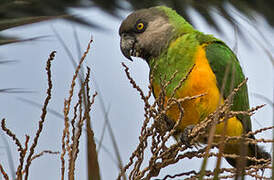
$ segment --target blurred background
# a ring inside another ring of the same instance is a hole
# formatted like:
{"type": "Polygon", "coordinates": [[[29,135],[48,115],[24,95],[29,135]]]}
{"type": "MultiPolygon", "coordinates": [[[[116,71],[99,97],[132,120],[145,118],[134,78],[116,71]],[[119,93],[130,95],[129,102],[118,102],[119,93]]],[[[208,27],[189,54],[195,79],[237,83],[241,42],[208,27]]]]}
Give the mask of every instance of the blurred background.
{"type": "MultiPolygon", "coordinates": [[[[113,144],[109,129],[104,130],[108,118],[124,166],[127,163],[131,154],[136,148],[144,116],[143,103],[136,90],[132,88],[124,72],[121,62],[125,62],[137,84],[147,93],[149,83],[148,78],[149,70],[146,62],[136,57],[133,62],[127,61],[120,52],[118,29],[123,19],[135,9],[143,8],[165,3],[167,5],[174,8],[187,19],[199,30],[208,34],[212,34],[221,39],[231,47],[238,56],[244,72],[248,79],[248,87],[251,107],[258,105],[267,104],[252,117],[253,130],[273,125],[273,100],[274,78],[273,74],[274,54],[274,12],[270,9],[274,7],[273,1],[218,1],[175,1],[124,1],[120,0],[110,1],[105,0],[65,1],[42,0],[38,1],[22,0],[18,1],[6,0],[0,3],[0,110],[0,118],[6,118],[7,127],[14,131],[18,138],[23,141],[25,134],[34,135],[38,126],[42,105],[46,95],[47,83],[45,67],[50,52],[56,49],[57,53],[52,65],[53,83],[52,99],[48,107],[53,111],[48,113],[36,151],[39,152],[44,150],[61,151],[61,140],[64,123],[62,118],[64,105],[64,99],[68,97],[68,93],[74,69],[71,58],[78,62],[90,39],[94,39],[89,53],[83,66],[84,71],[88,65],[91,69],[91,92],[99,92],[91,111],[91,125],[98,148],[98,141],[102,139],[101,149],[97,149],[101,179],[116,179],[119,172],[117,156],[113,144]]],[[[29,179],[60,179],[60,160],[59,155],[46,155],[34,161],[30,169],[29,179]]],[[[5,168],[10,177],[14,177],[19,158],[17,148],[10,139],[1,130],[0,135],[0,162],[5,168]]],[[[182,161],[161,171],[159,178],[163,178],[167,174],[174,174],[184,171],[199,170],[202,160],[198,159],[182,161]]],[[[88,179],[85,132],[80,141],[80,153],[77,160],[76,179],[88,179]]],[[[256,136],[272,140],[272,131],[267,131],[256,136]]],[[[215,167],[215,161],[213,158],[208,165],[209,170],[215,167]]],[[[271,143],[264,147],[268,152],[272,153],[271,143]]],[[[230,167],[224,159],[221,167],[230,167]]]]}

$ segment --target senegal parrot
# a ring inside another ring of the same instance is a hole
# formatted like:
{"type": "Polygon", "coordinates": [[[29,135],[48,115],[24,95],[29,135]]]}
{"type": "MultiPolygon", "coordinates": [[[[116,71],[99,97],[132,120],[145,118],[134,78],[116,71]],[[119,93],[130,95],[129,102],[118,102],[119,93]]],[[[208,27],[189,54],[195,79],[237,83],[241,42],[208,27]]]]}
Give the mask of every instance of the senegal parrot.
{"type": "MultiPolygon", "coordinates": [[[[176,99],[203,94],[203,96],[187,101],[182,102],[182,106],[184,110],[184,115],[178,127],[178,132],[185,132],[185,129],[193,127],[200,122],[204,120],[207,116],[215,111],[219,105],[223,103],[230,93],[232,88],[237,86],[246,79],[236,56],[233,52],[225,43],[211,35],[207,35],[194,29],[187,21],[173,10],[164,6],[159,6],[146,9],[138,10],[129,15],[122,23],[119,30],[119,34],[121,38],[120,45],[121,50],[124,56],[132,61],[131,56],[142,58],[149,64],[152,81],[153,93],[156,99],[161,91],[161,84],[163,79],[169,80],[172,79],[171,83],[165,88],[165,93],[167,98],[172,96],[174,90],[179,84],[182,79],[187,77],[176,92],[175,97],[176,99]],[[230,86],[233,82],[233,87],[230,86]]],[[[250,116],[240,115],[227,119],[226,136],[240,136],[244,133],[251,131],[251,123],[250,116]]],[[[249,105],[248,94],[246,85],[243,85],[234,97],[231,109],[234,111],[244,111],[249,109],[249,105]]],[[[270,155],[256,144],[249,144],[247,147],[247,155],[259,159],[271,159],[270,155]]],[[[226,143],[224,147],[224,153],[240,155],[241,143],[237,142],[226,143]]],[[[167,119],[174,123],[180,118],[180,112],[179,107],[175,105],[166,112],[167,119]]],[[[221,123],[216,126],[215,134],[221,135],[224,130],[224,123],[221,123]]],[[[232,158],[226,158],[231,165],[236,167],[236,160],[232,158]]],[[[248,159],[246,165],[252,165],[257,163],[248,159]]],[[[255,139],[254,134],[249,137],[255,139]]]]}

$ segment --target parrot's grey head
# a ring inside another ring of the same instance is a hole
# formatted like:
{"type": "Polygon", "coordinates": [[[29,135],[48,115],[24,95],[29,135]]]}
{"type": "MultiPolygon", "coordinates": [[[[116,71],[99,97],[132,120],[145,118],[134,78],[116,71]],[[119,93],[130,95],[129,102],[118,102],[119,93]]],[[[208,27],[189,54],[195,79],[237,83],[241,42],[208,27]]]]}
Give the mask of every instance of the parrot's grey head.
{"type": "Polygon", "coordinates": [[[168,18],[164,11],[157,7],[146,9],[142,9],[134,12],[127,17],[122,23],[119,30],[119,34],[121,38],[120,43],[120,47],[122,52],[125,57],[131,60],[131,56],[140,57],[147,61],[151,58],[155,57],[161,54],[162,51],[167,47],[169,42],[171,38],[173,27],[168,20],[168,18]]]}

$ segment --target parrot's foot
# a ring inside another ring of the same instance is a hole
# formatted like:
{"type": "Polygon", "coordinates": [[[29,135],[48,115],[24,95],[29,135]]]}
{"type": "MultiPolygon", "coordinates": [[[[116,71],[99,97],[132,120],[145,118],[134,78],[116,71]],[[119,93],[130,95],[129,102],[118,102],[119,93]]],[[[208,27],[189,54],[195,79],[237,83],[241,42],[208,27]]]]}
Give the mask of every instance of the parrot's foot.
{"type": "Polygon", "coordinates": [[[192,148],[191,140],[188,135],[190,134],[192,130],[195,126],[193,125],[188,125],[181,134],[180,137],[181,142],[186,146],[189,148],[192,148]]]}
{"type": "Polygon", "coordinates": [[[175,122],[171,120],[166,116],[165,117],[166,124],[169,132],[170,131],[173,129],[173,128],[175,124],[175,122]]]}

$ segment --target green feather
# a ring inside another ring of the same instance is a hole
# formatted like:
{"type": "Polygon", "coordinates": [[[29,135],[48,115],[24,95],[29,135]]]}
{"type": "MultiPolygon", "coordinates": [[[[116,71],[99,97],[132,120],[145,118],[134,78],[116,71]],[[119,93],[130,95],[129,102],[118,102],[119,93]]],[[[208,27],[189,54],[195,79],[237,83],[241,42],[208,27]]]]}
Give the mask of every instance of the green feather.
{"type": "MultiPolygon", "coordinates": [[[[219,42],[211,43],[206,46],[206,56],[215,75],[218,83],[219,91],[225,83],[223,97],[227,98],[231,91],[236,87],[242,82],[244,81],[245,77],[240,66],[239,62],[237,58],[230,48],[226,46],[223,42],[217,41],[219,42]],[[228,75],[226,81],[224,83],[225,77],[225,72],[228,67],[228,75]]],[[[231,109],[235,111],[244,111],[249,109],[248,93],[246,83],[233,98],[233,104],[231,109]]],[[[248,116],[239,115],[238,118],[242,121],[244,128],[246,132],[251,131],[251,126],[250,117],[248,116]]]]}
{"type": "Polygon", "coordinates": [[[191,24],[190,24],[184,19],[175,11],[165,6],[158,6],[157,8],[165,12],[165,13],[168,17],[169,18],[169,22],[174,26],[175,32],[177,36],[176,37],[178,37],[180,35],[188,33],[192,33],[192,32],[196,31],[192,26],[191,24]]]}
{"type": "MultiPolygon", "coordinates": [[[[194,64],[194,56],[199,45],[208,44],[206,47],[206,56],[212,69],[215,74],[218,83],[217,85],[220,91],[223,84],[226,68],[231,66],[229,72],[226,82],[223,94],[224,98],[227,98],[231,91],[233,89],[239,85],[245,78],[237,58],[231,49],[218,39],[211,35],[206,35],[194,29],[186,20],[176,13],[176,11],[164,6],[158,6],[157,8],[165,12],[170,22],[174,28],[172,38],[166,51],[163,51],[159,57],[156,57],[150,60],[149,64],[153,75],[157,84],[162,80],[168,81],[174,74],[176,70],[178,72],[174,79],[166,90],[167,95],[171,94],[182,78],[186,76],[194,64]],[[157,68],[154,69],[155,64],[157,64],[157,68]]],[[[233,101],[232,110],[237,111],[243,111],[249,109],[248,92],[245,84],[234,97],[233,101]]],[[[247,132],[251,130],[251,126],[250,117],[241,115],[237,117],[242,121],[245,131],[247,132]]]]}
{"type": "MultiPolygon", "coordinates": [[[[170,96],[178,85],[181,79],[185,77],[194,65],[194,56],[196,52],[196,48],[199,44],[195,37],[195,34],[191,33],[192,34],[186,34],[178,38],[172,42],[166,51],[162,53],[159,57],[151,59],[149,63],[150,69],[150,73],[153,73],[154,81],[159,85],[171,80],[177,71],[177,73],[175,77],[170,84],[166,89],[167,96],[170,96]]],[[[182,87],[186,84],[182,84],[182,87]]]]}

